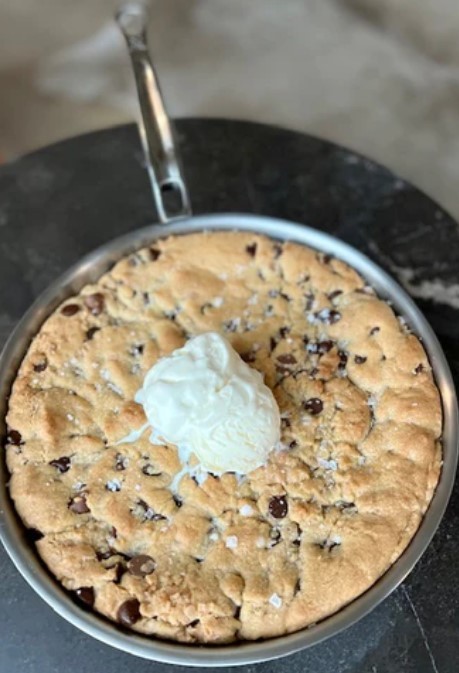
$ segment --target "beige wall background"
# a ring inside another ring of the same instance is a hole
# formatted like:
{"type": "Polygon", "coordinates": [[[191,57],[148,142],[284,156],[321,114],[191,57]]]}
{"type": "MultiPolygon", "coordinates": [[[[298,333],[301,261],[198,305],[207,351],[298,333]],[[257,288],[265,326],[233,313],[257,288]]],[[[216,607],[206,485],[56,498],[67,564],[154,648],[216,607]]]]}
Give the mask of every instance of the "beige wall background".
{"type": "MultiPolygon", "coordinates": [[[[337,141],[377,159],[425,190],[459,218],[459,0],[152,0],[151,46],[170,112],[175,116],[222,116],[274,123],[337,141]]],[[[111,19],[117,1],[103,0],[0,0],[0,154],[7,159],[64,137],[129,120],[136,114],[136,104],[124,45],[111,19]]]]}

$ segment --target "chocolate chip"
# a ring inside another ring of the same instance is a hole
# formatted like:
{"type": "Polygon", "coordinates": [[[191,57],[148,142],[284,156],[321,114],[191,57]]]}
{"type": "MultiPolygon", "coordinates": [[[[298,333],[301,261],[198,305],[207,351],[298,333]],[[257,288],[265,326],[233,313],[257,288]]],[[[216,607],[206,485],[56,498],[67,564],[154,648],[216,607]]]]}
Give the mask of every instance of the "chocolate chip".
{"type": "Polygon", "coordinates": [[[321,549],[326,551],[330,553],[334,549],[340,546],[341,543],[328,538],[317,544],[321,549]]]}
{"type": "Polygon", "coordinates": [[[117,618],[119,622],[123,625],[127,626],[131,626],[137,622],[141,618],[140,611],[140,603],[136,598],[132,598],[122,603],[117,612],[117,618]]]}
{"type": "Polygon", "coordinates": [[[163,473],[157,471],[152,464],[148,463],[142,467],[142,473],[146,475],[147,476],[159,476],[163,473]]]}
{"type": "Polygon", "coordinates": [[[289,367],[276,363],[275,368],[277,373],[283,378],[288,376],[292,373],[289,367]]]}
{"type": "Polygon", "coordinates": [[[13,445],[18,446],[19,446],[24,443],[22,439],[22,435],[16,430],[12,429],[10,429],[7,434],[7,442],[13,445]]]}
{"type": "Polygon", "coordinates": [[[125,470],[128,464],[128,458],[124,457],[122,454],[118,453],[115,458],[115,468],[117,471],[121,471],[125,470]]]}
{"type": "Polygon", "coordinates": [[[68,508],[73,512],[77,514],[82,514],[90,512],[90,510],[86,503],[86,498],[85,494],[80,494],[70,499],[68,504],[68,508]]]}
{"type": "Polygon", "coordinates": [[[367,357],[358,355],[355,355],[354,359],[355,363],[360,365],[361,364],[365,363],[367,359],[367,357]]]}
{"type": "Polygon", "coordinates": [[[140,577],[144,577],[154,572],[156,564],[152,557],[144,554],[133,557],[128,563],[128,570],[132,575],[140,577]]]}
{"type": "Polygon", "coordinates": [[[256,252],[257,248],[257,244],[256,243],[252,243],[254,244],[247,245],[245,249],[248,254],[252,257],[255,257],[256,252]]]}
{"type": "Polygon", "coordinates": [[[240,356],[243,361],[247,363],[251,363],[255,362],[256,358],[256,357],[255,353],[248,351],[250,352],[242,353],[241,352],[240,356]]]}
{"type": "Polygon", "coordinates": [[[144,351],[144,344],[136,344],[131,347],[129,353],[133,356],[137,356],[135,357],[142,355],[144,351]]]}
{"type": "Polygon", "coordinates": [[[323,401],[318,398],[311,398],[304,402],[303,403],[303,407],[306,411],[312,415],[316,415],[320,414],[323,410],[323,401]]]}
{"type": "Polygon", "coordinates": [[[341,319],[341,314],[337,311],[333,309],[325,308],[315,314],[315,317],[321,322],[328,325],[334,324],[341,319]]]}
{"type": "Polygon", "coordinates": [[[63,474],[69,470],[71,465],[71,460],[68,456],[63,456],[59,458],[51,461],[50,462],[49,464],[57,469],[59,473],[63,474]]]}
{"type": "Polygon", "coordinates": [[[109,549],[110,550],[102,551],[96,551],[96,556],[99,561],[106,560],[110,558],[110,557],[114,555],[113,551],[109,549]]]}
{"type": "Polygon", "coordinates": [[[151,261],[155,261],[160,257],[161,253],[161,251],[155,248],[150,248],[149,251],[149,253],[151,261]]]}
{"type": "Polygon", "coordinates": [[[335,290],[328,294],[327,296],[330,302],[331,301],[337,297],[342,294],[342,290],[335,290]]]}
{"type": "Polygon", "coordinates": [[[86,332],[86,340],[88,341],[92,340],[94,336],[97,331],[101,331],[99,327],[90,327],[86,332]]]}
{"type": "Polygon", "coordinates": [[[376,326],[372,328],[369,333],[370,335],[371,336],[372,336],[380,331],[380,327],[378,326],[376,326]]]}
{"type": "Polygon", "coordinates": [[[33,367],[34,371],[38,373],[43,371],[47,369],[48,363],[47,359],[45,358],[40,362],[34,365],[33,367]]]}
{"type": "Polygon", "coordinates": [[[41,531],[35,528],[28,528],[26,532],[26,536],[29,541],[34,543],[42,539],[43,539],[44,535],[41,531]]]}
{"type": "Polygon", "coordinates": [[[290,428],[291,426],[291,421],[287,418],[281,418],[281,427],[284,428],[290,428]]]}
{"type": "Polygon", "coordinates": [[[269,512],[274,518],[279,519],[283,518],[287,515],[288,509],[288,504],[285,495],[280,495],[271,497],[268,507],[269,512]]]}
{"type": "Polygon", "coordinates": [[[91,314],[95,316],[99,315],[103,311],[105,304],[105,299],[103,293],[95,293],[85,297],[85,303],[86,307],[90,310],[91,314]]]}
{"type": "Polygon", "coordinates": [[[61,310],[61,314],[65,316],[66,317],[70,317],[74,315],[80,311],[80,306],[76,304],[66,304],[61,310]]]}
{"type": "Polygon", "coordinates": [[[338,352],[338,356],[340,361],[339,363],[339,367],[340,369],[344,369],[347,363],[348,359],[348,355],[345,351],[339,350],[338,352]]]}
{"type": "Polygon", "coordinates": [[[115,571],[115,578],[114,580],[115,584],[119,584],[122,578],[126,571],[126,569],[123,564],[124,563],[118,562],[112,567],[115,571]]]}
{"type": "Polygon", "coordinates": [[[279,295],[281,298],[288,302],[292,301],[291,300],[291,297],[285,293],[281,292],[280,291],[279,295]]]}
{"type": "Polygon", "coordinates": [[[279,329],[279,333],[281,338],[285,339],[290,331],[290,327],[284,326],[279,329]]]}
{"type": "Polygon", "coordinates": [[[274,337],[270,337],[270,352],[272,353],[276,347],[277,346],[277,342],[275,338],[274,337]]]}
{"type": "Polygon", "coordinates": [[[212,308],[212,304],[208,302],[205,302],[200,308],[200,313],[203,315],[205,315],[207,310],[211,309],[212,308]]]}
{"type": "Polygon", "coordinates": [[[198,619],[196,619],[186,624],[186,627],[190,627],[192,628],[197,626],[200,622],[200,620],[198,619]]]}
{"type": "Polygon", "coordinates": [[[291,364],[296,364],[297,362],[296,357],[289,353],[285,353],[280,355],[276,358],[279,363],[284,364],[290,365],[291,364]]]}
{"type": "Polygon", "coordinates": [[[88,607],[93,607],[95,599],[95,595],[93,587],[80,587],[74,592],[79,601],[88,607]]]}
{"type": "Polygon", "coordinates": [[[143,517],[143,521],[153,521],[166,520],[166,517],[156,512],[143,500],[139,499],[138,502],[139,507],[143,510],[144,514],[143,517]]]}
{"type": "Polygon", "coordinates": [[[173,496],[173,500],[177,507],[180,508],[181,508],[183,504],[183,500],[178,496],[174,494],[173,496]]]}
{"type": "Polygon", "coordinates": [[[318,342],[317,345],[317,354],[322,355],[328,352],[333,348],[334,344],[334,342],[330,340],[323,340],[325,341],[318,342]]]}
{"type": "Polygon", "coordinates": [[[295,524],[297,528],[297,536],[292,542],[293,545],[299,547],[301,543],[302,530],[301,527],[297,524],[295,524]]]}
{"type": "Polygon", "coordinates": [[[291,449],[295,449],[298,445],[298,444],[297,440],[292,440],[289,444],[289,448],[291,449]]]}
{"type": "Polygon", "coordinates": [[[417,375],[424,371],[424,366],[421,362],[420,364],[418,364],[414,370],[415,375],[417,375]]]}
{"type": "Polygon", "coordinates": [[[307,311],[311,310],[314,304],[315,299],[315,295],[311,293],[305,295],[306,303],[305,307],[307,311]]]}
{"type": "Polygon", "coordinates": [[[236,332],[238,324],[235,320],[228,320],[223,323],[223,327],[225,331],[230,332],[236,332]]]}
{"type": "Polygon", "coordinates": [[[283,251],[281,245],[276,243],[276,244],[273,245],[274,260],[280,257],[283,251]]]}
{"type": "Polygon", "coordinates": [[[340,511],[344,511],[348,513],[355,513],[357,512],[357,508],[354,502],[341,500],[336,502],[336,506],[340,511]]]}
{"type": "Polygon", "coordinates": [[[241,606],[236,606],[236,607],[234,611],[234,617],[235,619],[239,619],[241,611],[241,606]]]}
{"type": "Polygon", "coordinates": [[[333,257],[331,254],[323,254],[322,257],[322,261],[324,264],[328,264],[332,261],[333,257]]]}

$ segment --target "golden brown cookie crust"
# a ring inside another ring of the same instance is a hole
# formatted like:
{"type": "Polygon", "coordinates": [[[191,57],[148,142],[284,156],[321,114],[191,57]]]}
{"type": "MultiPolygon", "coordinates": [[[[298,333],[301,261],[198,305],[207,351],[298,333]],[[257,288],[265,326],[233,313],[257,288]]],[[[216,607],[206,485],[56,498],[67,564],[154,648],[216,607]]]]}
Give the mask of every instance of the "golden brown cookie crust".
{"type": "Polygon", "coordinates": [[[12,390],[8,414],[7,462],[11,474],[10,493],[26,526],[42,533],[36,544],[41,557],[64,586],[97,611],[139,632],[186,642],[220,642],[276,636],[299,629],[328,616],[369,588],[401,554],[415,533],[432,496],[440,472],[442,415],[439,395],[422,344],[348,265],[298,244],[277,242],[252,233],[207,232],[168,238],[123,259],[97,282],[62,304],[43,325],[25,357],[12,390]],[[263,373],[278,402],[282,416],[282,451],[272,452],[268,463],[241,480],[231,473],[199,483],[185,475],[174,495],[169,487],[180,466],[175,447],[151,445],[148,431],[136,442],[118,444],[129,432],[145,424],[144,410],[132,400],[154,361],[183,345],[188,337],[207,331],[221,331],[250,365],[263,373]]]}

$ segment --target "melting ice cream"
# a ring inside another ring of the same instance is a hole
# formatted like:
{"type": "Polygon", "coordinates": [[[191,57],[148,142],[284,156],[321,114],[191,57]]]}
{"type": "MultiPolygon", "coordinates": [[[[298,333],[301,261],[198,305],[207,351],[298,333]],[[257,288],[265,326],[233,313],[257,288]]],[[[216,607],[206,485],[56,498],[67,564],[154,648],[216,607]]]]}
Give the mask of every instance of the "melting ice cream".
{"type": "Polygon", "coordinates": [[[203,469],[218,474],[230,471],[245,474],[264,464],[270,452],[280,439],[280,415],[276,401],[271,391],[264,383],[262,375],[244,362],[226,339],[216,333],[205,333],[189,340],[185,346],[158,361],[148,372],[135,398],[143,407],[149,423],[154,430],[155,441],[176,444],[182,459],[192,453],[196,455],[203,469]]]}

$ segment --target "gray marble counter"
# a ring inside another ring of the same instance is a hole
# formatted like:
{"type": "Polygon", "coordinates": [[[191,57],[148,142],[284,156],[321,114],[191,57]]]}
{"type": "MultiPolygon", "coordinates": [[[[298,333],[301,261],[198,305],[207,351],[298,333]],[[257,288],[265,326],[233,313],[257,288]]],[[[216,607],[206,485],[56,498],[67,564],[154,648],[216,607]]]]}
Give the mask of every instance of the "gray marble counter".
{"type": "MultiPolygon", "coordinates": [[[[423,310],[439,336],[458,383],[459,377],[459,273],[457,262],[459,247],[459,227],[442,209],[410,185],[370,161],[324,141],[272,127],[239,122],[194,119],[179,121],[178,132],[195,212],[226,211],[253,212],[295,220],[332,233],[359,248],[399,279],[423,310]]],[[[85,253],[113,237],[153,221],[150,191],[135,128],[132,124],[71,139],[25,157],[0,169],[0,337],[3,341],[36,295],[56,276],[85,253]]],[[[459,572],[458,559],[459,491],[457,486],[442,524],[421,562],[400,588],[368,616],[342,634],[320,645],[277,662],[244,667],[244,671],[338,673],[454,673],[459,659],[459,572]]],[[[135,659],[87,637],[55,614],[23,581],[4,551],[0,549],[0,672],[25,673],[108,670],[114,673],[125,670],[166,672],[169,666],[135,659]]]]}

